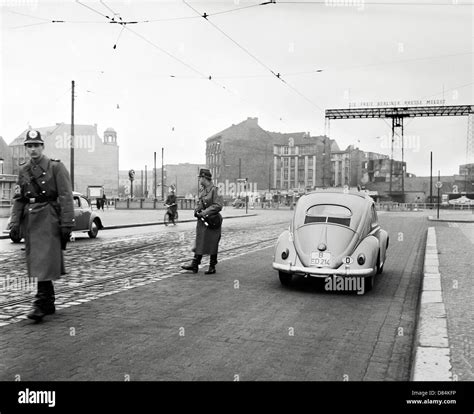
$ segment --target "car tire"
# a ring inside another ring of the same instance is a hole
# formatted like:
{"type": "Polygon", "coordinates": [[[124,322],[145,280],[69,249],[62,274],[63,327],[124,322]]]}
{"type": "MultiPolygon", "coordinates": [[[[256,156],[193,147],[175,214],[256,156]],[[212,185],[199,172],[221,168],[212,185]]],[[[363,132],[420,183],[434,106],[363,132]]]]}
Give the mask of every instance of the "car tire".
{"type": "Polygon", "coordinates": [[[383,272],[384,265],[380,266],[380,252],[379,252],[377,260],[376,269],[377,267],[377,272],[375,273],[380,274],[383,272]]]}
{"type": "Polygon", "coordinates": [[[279,278],[282,285],[287,286],[291,285],[292,280],[293,276],[292,274],[284,273],[286,272],[279,271],[279,278]]]}
{"type": "Polygon", "coordinates": [[[92,238],[96,238],[98,234],[99,230],[99,226],[96,220],[94,220],[91,225],[91,227],[89,231],[88,232],[89,237],[92,238]]]}
{"type": "Polygon", "coordinates": [[[364,292],[369,292],[373,289],[375,281],[375,275],[372,275],[372,276],[364,278],[364,292]]]}

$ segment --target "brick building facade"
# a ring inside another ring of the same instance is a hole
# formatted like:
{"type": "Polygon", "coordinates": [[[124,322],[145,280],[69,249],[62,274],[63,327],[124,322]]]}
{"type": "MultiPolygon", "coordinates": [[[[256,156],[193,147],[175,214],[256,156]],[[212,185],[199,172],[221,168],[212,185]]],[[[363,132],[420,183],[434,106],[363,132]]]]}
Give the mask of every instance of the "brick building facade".
{"type": "MultiPolygon", "coordinates": [[[[105,129],[102,140],[98,134],[96,125],[75,125],[74,160],[74,189],[86,195],[88,186],[103,186],[107,197],[114,197],[118,196],[119,174],[119,148],[117,144],[117,132],[111,128],[105,129]]],[[[70,167],[70,139],[71,125],[58,122],[55,126],[34,128],[40,132],[45,144],[45,153],[48,157],[61,160],[69,171],[70,167]]],[[[24,141],[27,130],[25,130],[11,143],[13,166],[13,173],[18,174],[20,164],[28,159],[24,145],[24,141]]]]}

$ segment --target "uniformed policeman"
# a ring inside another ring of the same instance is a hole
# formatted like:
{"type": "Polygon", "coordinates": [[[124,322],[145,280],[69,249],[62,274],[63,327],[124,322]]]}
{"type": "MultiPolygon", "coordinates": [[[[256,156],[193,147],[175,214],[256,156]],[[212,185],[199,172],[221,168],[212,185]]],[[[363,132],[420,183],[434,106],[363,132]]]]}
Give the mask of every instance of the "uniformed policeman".
{"type": "Polygon", "coordinates": [[[24,144],[30,160],[21,166],[13,200],[13,204],[11,216],[11,234],[19,236],[21,226],[25,239],[28,276],[37,280],[37,292],[32,310],[26,317],[40,322],[44,316],[55,312],[55,297],[53,281],[59,279],[65,271],[62,251],[70,237],[72,228],[75,224],[72,189],[69,173],[59,160],[50,159],[43,154],[44,142],[39,131],[28,130],[24,144]]]}
{"type": "Polygon", "coordinates": [[[218,192],[218,188],[212,184],[212,175],[209,169],[201,169],[199,175],[201,187],[197,204],[195,209],[194,214],[197,219],[195,248],[194,251],[195,255],[190,265],[180,267],[186,270],[191,270],[197,274],[203,255],[210,254],[210,260],[209,267],[205,274],[212,274],[216,273],[216,268],[219,242],[221,237],[221,230],[222,218],[219,212],[222,210],[223,204],[222,198],[218,192]],[[218,218],[220,222],[217,226],[211,226],[208,220],[211,217],[218,218]]]}

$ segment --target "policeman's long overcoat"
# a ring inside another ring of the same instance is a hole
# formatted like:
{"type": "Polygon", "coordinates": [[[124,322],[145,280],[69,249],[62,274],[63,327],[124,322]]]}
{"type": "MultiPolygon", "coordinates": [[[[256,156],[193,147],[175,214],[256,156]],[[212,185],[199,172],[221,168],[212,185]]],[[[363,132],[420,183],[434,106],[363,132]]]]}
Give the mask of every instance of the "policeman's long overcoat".
{"type": "Polygon", "coordinates": [[[12,206],[11,225],[21,225],[25,237],[27,265],[29,277],[35,278],[39,281],[55,280],[60,278],[60,274],[65,274],[63,255],[61,248],[61,227],[73,227],[75,223],[72,190],[69,174],[64,165],[59,161],[50,159],[43,155],[37,164],[32,160],[26,163],[20,170],[12,206]],[[45,197],[50,201],[30,203],[31,198],[45,197]]]}
{"type": "MultiPolygon", "coordinates": [[[[200,255],[208,254],[213,255],[218,253],[218,244],[221,237],[221,228],[213,229],[209,228],[199,219],[197,223],[196,232],[196,237],[195,254],[200,255]]],[[[206,215],[216,214],[222,210],[223,204],[221,198],[218,194],[218,188],[212,185],[208,188],[202,189],[199,194],[199,199],[196,208],[197,211],[201,210],[201,214],[206,215]]]]}

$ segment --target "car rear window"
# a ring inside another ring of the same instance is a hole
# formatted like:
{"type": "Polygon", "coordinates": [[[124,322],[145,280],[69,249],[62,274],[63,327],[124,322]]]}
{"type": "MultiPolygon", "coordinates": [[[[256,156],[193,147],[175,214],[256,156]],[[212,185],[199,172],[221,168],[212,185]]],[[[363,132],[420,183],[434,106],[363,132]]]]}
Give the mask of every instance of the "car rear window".
{"type": "Polygon", "coordinates": [[[346,226],[350,226],[350,222],[352,214],[351,210],[345,207],[339,205],[323,204],[319,204],[311,207],[306,211],[305,224],[309,223],[322,222],[334,223],[346,226]]]}

